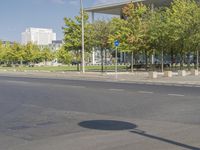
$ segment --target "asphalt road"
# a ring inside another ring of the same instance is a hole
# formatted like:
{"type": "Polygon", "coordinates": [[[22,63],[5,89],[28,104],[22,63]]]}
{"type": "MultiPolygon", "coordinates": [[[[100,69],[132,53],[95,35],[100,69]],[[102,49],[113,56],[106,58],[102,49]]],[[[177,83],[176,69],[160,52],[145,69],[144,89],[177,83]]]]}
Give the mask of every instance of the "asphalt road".
{"type": "Polygon", "coordinates": [[[179,149],[200,150],[200,87],[173,86],[125,83],[104,82],[76,80],[33,78],[0,76],[0,150],[115,150],[132,150],[179,149]]]}

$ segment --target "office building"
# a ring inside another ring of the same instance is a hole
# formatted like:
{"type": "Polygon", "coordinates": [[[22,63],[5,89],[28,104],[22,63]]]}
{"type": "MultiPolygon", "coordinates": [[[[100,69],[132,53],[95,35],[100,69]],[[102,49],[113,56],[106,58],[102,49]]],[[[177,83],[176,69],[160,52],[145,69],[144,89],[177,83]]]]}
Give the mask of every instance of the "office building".
{"type": "Polygon", "coordinates": [[[27,28],[25,32],[23,32],[21,36],[22,36],[22,44],[26,44],[30,42],[31,42],[37,45],[48,45],[53,43],[51,42],[56,40],[56,33],[54,33],[52,29],[38,28],[27,28]]]}

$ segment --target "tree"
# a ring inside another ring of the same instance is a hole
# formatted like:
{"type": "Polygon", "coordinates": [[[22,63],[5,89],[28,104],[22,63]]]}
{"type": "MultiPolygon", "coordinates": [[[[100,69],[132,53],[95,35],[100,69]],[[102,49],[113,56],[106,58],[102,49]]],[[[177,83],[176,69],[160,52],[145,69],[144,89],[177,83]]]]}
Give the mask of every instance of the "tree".
{"type": "Polygon", "coordinates": [[[150,49],[154,50],[160,54],[161,54],[161,70],[163,73],[164,67],[164,62],[163,64],[164,57],[164,53],[166,53],[170,48],[171,43],[172,45],[172,41],[171,41],[169,36],[172,31],[169,27],[169,23],[170,23],[168,16],[169,17],[165,10],[161,9],[152,12],[150,18],[148,22],[148,30],[147,34],[149,47],[150,49]]]}
{"type": "Polygon", "coordinates": [[[63,45],[57,52],[56,55],[59,63],[68,64],[70,64],[72,60],[72,54],[71,56],[70,52],[66,51],[63,45]]]}
{"type": "Polygon", "coordinates": [[[15,57],[14,51],[11,46],[9,42],[6,42],[6,43],[3,49],[4,49],[2,55],[2,60],[8,65],[13,65],[14,61],[14,57],[15,57]]]}
{"type": "Polygon", "coordinates": [[[54,56],[52,51],[47,47],[46,47],[42,49],[40,53],[41,53],[41,57],[42,59],[45,63],[46,65],[47,61],[50,61],[54,59],[54,56]]]}
{"type": "Polygon", "coordinates": [[[24,49],[24,53],[23,57],[25,62],[29,64],[33,63],[33,64],[41,61],[40,48],[36,45],[32,43],[28,43],[22,48],[24,49]]]}
{"type": "Polygon", "coordinates": [[[150,10],[147,6],[141,3],[133,4],[135,3],[131,3],[129,4],[123,8],[123,13],[126,19],[127,23],[127,28],[129,28],[125,30],[129,31],[124,35],[126,39],[126,41],[124,41],[124,43],[131,54],[131,69],[133,73],[133,66],[134,54],[136,54],[140,52],[142,47],[143,49],[145,46],[145,42],[144,42],[147,30],[146,22],[148,18],[150,10]]]}
{"type": "Polygon", "coordinates": [[[199,57],[200,41],[200,7],[198,3],[197,6],[193,11],[193,16],[191,21],[190,26],[192,30],[190,30],[190,36],[188,37],[188,41],[189,49],[195,54],[193,54],[196,58],[196,60],[194,60],[194,64],[196,64],[194,66],[197,70],[199,66],[199,57]]]}
{"type": "Polygon", "coordinates": [[[2,64],[3,54],[3,50],[4,50],[2,41],[0,41],[0,61],[2,64]]]}
{"type": "MultiPolygon", "coordinates": [[[[81,16],[76,16],[75,19],[68,18],[64,18],[65,26],[64,28],[63,26],[64,35],[64,39],[65,45],[64,43],[65,50],[70,51],[75,55],[75,57],[77,64],[77,70],[78,68],[79,63],[81,60],[81,55],[82,44],[81,40],[82,36],[81,27],[81,16]]],[[[91,25],[89,23],[88,18],[89,18],[87,13],[84,13],[84,18],[85,36],[85,48],[86,52],[90,52],[92,48],[91,35],[92,30],[90,29],[91,25]]]]}
{"type": "Polygon", "coordinates": [[[20,62],[21,66],[23,62],[23,58],[24,52],[22,46],[18,43],[14,42],[13,46],[12,44],[11,47],[11,48],[13,52],[13,62],[18,63],[20,62]]]}
{"type": "Polygon", "coordinates": [[[109,42],[108,43],[110,32],[111,32],[111,28],[110,21],[101,20],[97,20],[99,21],[95,21],[92,25],[93,35],[93,45],[101,51],[101,67],[102,65],[101,70],[103,73],[104,69],[104,53],[105,55],[105,59],[107,59],[106,57],[107,53],[106,55],[107,49],[111,48],[110,47],[109,42]]]}
{"type": "Polygon", "coordinates": [[[196,15],[196,10],[200,9],[199,8],[199,7],[195,1],[191,0],[176,0],[172,2],[171,7],[167,9],[167,13],[169,13],[170,21],[170,22],[169,26],[172,31],[171,37],[176,45],[177,49],[179,49],[180,57],[180,69],[184,68],[183,67],[184,59],[186,52],[187,54],[190,47],[191,47],[191,43],[189,41],[190,37],[193,33],[194,29],[195,30],[192,25],[194,20],[193,20],[196,15]]]}

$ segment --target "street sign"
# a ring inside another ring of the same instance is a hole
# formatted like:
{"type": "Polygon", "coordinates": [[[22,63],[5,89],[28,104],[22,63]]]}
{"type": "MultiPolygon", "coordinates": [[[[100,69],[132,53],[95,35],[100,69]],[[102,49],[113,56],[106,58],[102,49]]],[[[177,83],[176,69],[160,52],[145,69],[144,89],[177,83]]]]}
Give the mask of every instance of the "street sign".
{"type": "Polygon", "coordinates": [[[115,46],[118,47],[120,43],[117,39],[114,43],[115,46]]]}
{"type": "Polygon", "coordinates": [[[116,81],[118,77],[117,78],[118,66],[118,55],[117,57],[118,51],[118,47],[120,43],[118,40],[115,40],[114,44],[116,48],[115,53],[115,75],[116,81]]]}

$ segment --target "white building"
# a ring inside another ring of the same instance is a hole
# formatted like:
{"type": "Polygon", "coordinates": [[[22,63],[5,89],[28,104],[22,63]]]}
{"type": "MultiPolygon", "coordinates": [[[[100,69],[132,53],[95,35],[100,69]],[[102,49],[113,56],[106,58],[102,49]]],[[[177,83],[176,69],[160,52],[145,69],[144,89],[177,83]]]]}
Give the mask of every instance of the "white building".
{"type": "Polygon", "coordinates": [[[56,33],[54,33],[52,29],[38,28],[27,28],[26,31],[21,34],[22,40],[22,44],[26,44],[30,42],[31,42],[38,45],[47,45],[51,44],[53,43],[51,42],[56,40],[56,33]]]}

